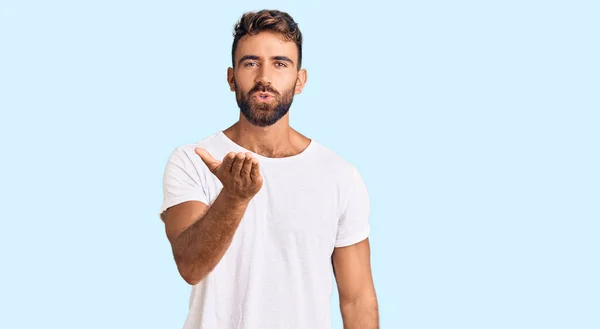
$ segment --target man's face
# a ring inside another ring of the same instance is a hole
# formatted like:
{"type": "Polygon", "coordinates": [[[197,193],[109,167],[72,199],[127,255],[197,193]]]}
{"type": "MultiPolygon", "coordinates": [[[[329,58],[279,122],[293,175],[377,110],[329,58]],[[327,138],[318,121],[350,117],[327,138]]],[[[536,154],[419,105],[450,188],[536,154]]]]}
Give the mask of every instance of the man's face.
{"type": "Polygon", "coordinates": [[[269,32],[260,32],[259,34],[242,38],[238,43],[235,55],[235,69],[228,69],[228,79],[231,90],[235,91],[237,104],[245,118],[254,125],[262,127],[269,126],[275,123],[287,114],[292,103],[294,95],[300,93],[306,79],[306,74],[305,70],[298,71],[297,66],[298,56],[296,43],[289,41],[284,41],[280,34],[269,32]]]}

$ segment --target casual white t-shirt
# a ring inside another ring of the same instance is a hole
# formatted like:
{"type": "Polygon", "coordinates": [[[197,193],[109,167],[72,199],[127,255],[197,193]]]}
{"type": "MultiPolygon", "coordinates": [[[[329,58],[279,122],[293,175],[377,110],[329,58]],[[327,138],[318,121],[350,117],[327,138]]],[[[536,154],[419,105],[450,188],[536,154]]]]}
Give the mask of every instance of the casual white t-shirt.
{"type": "MultiPolygon", "coordinates": [[[[189,304],[189,313],[183,329],[331,329],[330,304],[333,283],[331,255],[335,247],[347,246],[365,240],[369,234],[369,198],[366,186],[355,166],[313,139],[309,145],[301,154],[283,158],[268,158],[252,152],[259,161],[264,185],[250,202],[230,245],[225,254],[213,271],[192,288],[189,304]]],[[[190,200],[197,200],[211,206],[223,186],[193,150],[197,147],[205,148],[216,159],[221,160],[229,152],[249,152],[220,131],[199,142],[177,147],[169,157],[164,174],[164,199],[160,213],[172,206],[190,200]]]]}

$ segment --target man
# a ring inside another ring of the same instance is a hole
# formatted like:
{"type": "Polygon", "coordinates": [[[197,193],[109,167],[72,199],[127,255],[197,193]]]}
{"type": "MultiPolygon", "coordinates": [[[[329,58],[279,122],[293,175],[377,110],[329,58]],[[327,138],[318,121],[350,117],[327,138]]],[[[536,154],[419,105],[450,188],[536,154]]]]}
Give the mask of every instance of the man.
{"type": "Polygon", "coordinates": [[[369,199],[366,187],[355,167],[321,144],[304,136],[289,126],[288,112],[295,94],[300,94],[307,80],[307,71],[301,68],[302,50],[302,35],[292,17],[282,11],[264,10],[256,13],[246,13],[236,25],[232,51],[232,67],[227,70],[228,85],[235,94],[240,111],[239,121],[223,131],[219,131],[199,142],[177,147],[169,157],[164,174],[164,199],[161,212],[178,270],[185,281],[193,286],[185,328],[222,329],[331,329],[330,308],[333,272],[338,288],[344,328],[378,329],[378,306],[370,268],[369,225],[369,199]]]}

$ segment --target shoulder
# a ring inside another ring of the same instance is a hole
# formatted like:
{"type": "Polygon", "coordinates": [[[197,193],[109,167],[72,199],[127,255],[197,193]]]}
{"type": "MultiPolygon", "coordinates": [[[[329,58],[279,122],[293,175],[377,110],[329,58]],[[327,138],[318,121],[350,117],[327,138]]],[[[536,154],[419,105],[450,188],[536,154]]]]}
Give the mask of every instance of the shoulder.
{"type": "Polygon", "coordinates": [[[337,152],[325,145],[317,141],[313,140],[314,144],[314,159],[318,165],[319,170],[324,172],[343,181],[351,179],[357,171],[356,166],[337,152]]]}
{"type": "Polygon", "coordinates": [[[196,154],[195,149],[200,148],[206,149],[214,158],[219,159],[223,157],[222,153],[224,148],[220,143],[217,134],[214,134],[196,142],[181,144],[172,149],[167,162],[167,166],[171,168],[179,168],[179,170],[188,174],[193,173],[200,174],[210,172],[200,157],[196,154]]]}
{"type": "Polygon", "coordinates": [[[368,201],[368,196],[366,190],[366,186],[358,169],[354,164],[342,155],[330,148],[319,143],[315,143],[313,168],[318,175],[322,184],[335,187],[335,193],[339,199],[340,209],[344,209],[349,200],[358,196],[361,202],[368,201]]]}
{"type": "Polygon", "coordinates": [[[183,156],[195,159],[197,156],[195,152],[195,148],[203,148],[207,150],[212,153],[216,151],[218,152],[222,147],[219,142],[218,134],[216,133],[211,135],[210,135],[201,140],[195,142],[182,144],[178,145],[172,152],[172,156],[183,156]]]}

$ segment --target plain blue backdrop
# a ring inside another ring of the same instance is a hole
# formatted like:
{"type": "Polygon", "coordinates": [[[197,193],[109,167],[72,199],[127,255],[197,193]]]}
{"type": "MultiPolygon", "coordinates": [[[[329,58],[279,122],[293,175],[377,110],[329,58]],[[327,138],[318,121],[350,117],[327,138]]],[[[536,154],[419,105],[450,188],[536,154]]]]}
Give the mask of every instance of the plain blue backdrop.
{"type": "MultiPolygon", "coordinates": [[[[296,97],[290,113],[291,126],[339,153],[358,167],[369,189],[372,205],[372,261],[383,329],[600,328],[600,123],[599,6],[597,1],[382,1],[342,2],[226,1],[205,4],[198,1],[112,1],[3,1],[0,5],[0,172],[2,223],[0,230],[0,328],[181,328],[187,312],[190,287],[179,277],[158,213],[162,198],[162,174],[168,156],[176,146],[199,140],[237,121],[239,111],[226,83],[234,23],[246,11],[266,8],[287,11],[297,20],[305,38],[303,62],[309,76],[304,92],[296,97]]],[[[336,291],[332,297],[333,328],[342,328],[336,291]]]]}

